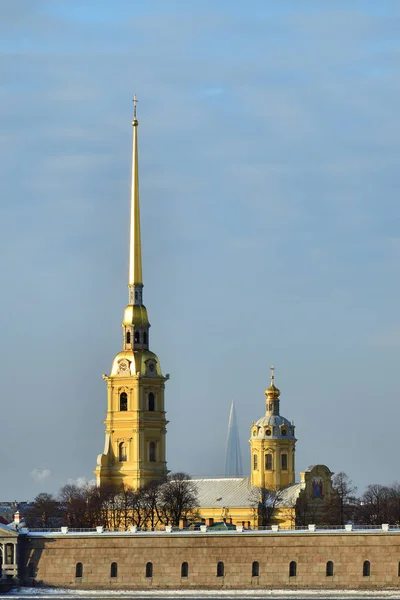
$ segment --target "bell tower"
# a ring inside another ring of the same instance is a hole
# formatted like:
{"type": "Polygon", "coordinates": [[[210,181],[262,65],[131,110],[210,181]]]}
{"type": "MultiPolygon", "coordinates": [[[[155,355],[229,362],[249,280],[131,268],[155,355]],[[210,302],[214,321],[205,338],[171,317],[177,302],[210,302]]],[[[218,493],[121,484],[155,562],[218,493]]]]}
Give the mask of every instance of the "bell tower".
{"type": "Polygon", "coordinates": [[[98,456],[95,472],[98,486],[116,488],[123,484],[136,490],[143,487],[151,481],[164,479],[168,473],[166,462],[166,427],[167,423],[164,404],[164,384],[170,375],[163,376],[158,358],[149,348],[149,322],[146,308],[143,303],[143,289],[140,221],[138,155],[138,121],[136,117],[136,94],[134,100],[131,201],[128,289],[128,304],[124,311],[122,326],[122,351],[117,354],[113,362],[110,375],[102,375],[107,385],[107,412],[105,422],[105,445],[104,452],[98,456]]]}
{"type": "Polygon", "coordinates": [[[266,414],[251,425],[251,437],[249,441],[251,450],[251,484],[258,487],[276,491],[294,482],[295,478],[295,427],[293,423],[280,415],[280,390],[274,385],[274,367],[271,366],[271,385],[265,390],[266,402],[266,414]]]}

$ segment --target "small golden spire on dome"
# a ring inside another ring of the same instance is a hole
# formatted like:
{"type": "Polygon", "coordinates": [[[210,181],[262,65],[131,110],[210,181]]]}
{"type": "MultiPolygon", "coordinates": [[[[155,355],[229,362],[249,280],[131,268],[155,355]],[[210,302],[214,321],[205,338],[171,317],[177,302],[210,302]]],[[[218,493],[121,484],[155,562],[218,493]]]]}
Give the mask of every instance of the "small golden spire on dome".
{"type": "Polygon", "coordinates": [[[274,365],[271,365],[270,369],[271,373],[270,377],[271,383],[270,387],[266,389],[264,393],[269,399],[278,398],[280,395],[280,391],[274,384],[275,377],[274,373],[275,369],[274,365]]]}

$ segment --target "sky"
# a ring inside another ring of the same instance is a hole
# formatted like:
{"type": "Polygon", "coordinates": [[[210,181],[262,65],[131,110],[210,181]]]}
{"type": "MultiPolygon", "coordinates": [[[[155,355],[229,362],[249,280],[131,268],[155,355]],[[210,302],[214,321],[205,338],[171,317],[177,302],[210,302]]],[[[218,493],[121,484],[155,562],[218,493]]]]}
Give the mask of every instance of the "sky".
{"type": "Polygon", "coordinates": [[[0,300],[1,430],[2,500],[30,500],[41,491],[55,493],[66,482],[92,480],[98,454],[103,451],[106,391],[102,373],[109,373],[113,358],[121,350],[121,321],[127,298],[132,96],[138,96],[140,186],[145,303],[151,320],[151,349],[158,355],[164,373],[172,375],[166,386],[168,467],[173,471],[185,471],[196,477],[223,475],[230,404],[235,401],[245,475],[250,473],[249,438],[251,424],[265,413],[264,389],[269,386],[269,366],[275,364],[276,385],[281,389],[281,414],[296,423],[296,474],[313,464],[325,464],[334,472],[345,471],[361,491],[370,483],[388,484],[400,479],[398,460],[400,321],[400,206],[397,198],[400,185],[400,4],[395,0],[264,0],[140,1],[120,0],[0,0],[0,248],[2,283],[0,300]]]}

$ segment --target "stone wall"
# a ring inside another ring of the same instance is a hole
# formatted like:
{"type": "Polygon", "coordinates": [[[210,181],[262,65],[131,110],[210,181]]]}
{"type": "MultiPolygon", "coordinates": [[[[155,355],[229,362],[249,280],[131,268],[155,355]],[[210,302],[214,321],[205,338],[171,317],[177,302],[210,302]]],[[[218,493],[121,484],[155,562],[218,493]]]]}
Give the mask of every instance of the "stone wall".
{"type": "Polygon", "coordinates": [[[398,588],[400,584],[399,570],[400,558],[400,532],[375,531],[370,533],[348,532],[240,532],[225,533],[175,532],[170,534],[164,532],[123,534],[119,533],[89,534],[58,534],[42,536],[28,535],[21,543],[24,581],[29,585],[33,574],[36,581],[52,586],[80,588],[135,589],[166,588],[299,588],[351,589],[398,588]],[[217,577],[217,562],[224,562],[224,576],[217,577]],[[296,561],[296,576],[289,577],[290,561],[296,561]],[[326,576],[327,561],[333,561],[333,576],[326,576]],[[363,576],[364,561],[370,561],[370,576],[363,576]],[[111,562],[117,562],[117,577],[110,577],[111,562]],[[188,562],[188,577],[181,577],[182,562],[188,562]],[[259,576],[252,576],[252,565],[256,560],[259,564],[259,576]],[[82,562],[82,577],[76,577],[76,565],[82,562]],[[146,565],[152,562],[152,577],[146,577],[146,565]]]}

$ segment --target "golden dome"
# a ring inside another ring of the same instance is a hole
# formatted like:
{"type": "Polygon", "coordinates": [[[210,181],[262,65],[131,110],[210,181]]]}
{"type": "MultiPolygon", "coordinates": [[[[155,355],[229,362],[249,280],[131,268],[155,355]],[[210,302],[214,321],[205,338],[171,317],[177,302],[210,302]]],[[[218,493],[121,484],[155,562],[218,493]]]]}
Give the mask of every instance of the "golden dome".
{"type": "Polygon", "coordinates": [[[275,399],[279,398],[280,394],[280,390],[274,385],[274,367],[272,364],[271,369],[271,375],[270,377],[271,381],[271,385],[264,392],[268,399],[275,399]]]}
{"type": "Polygon", "coordinates": [[[145,326],[149,326],[149,322],[148,318],[147,311],[144,305],[135,305],[131,304],[125,307],[123,320],[122,325],[126,325],[145,326]]]}
{"type": "Polygon", "coordinates": [[[279,398],[280,394],[280,390],[273,384],[271,384],[271,386],[264,391],[266,392],[264,392],[268,399],[270,399],[279,398]]]}

